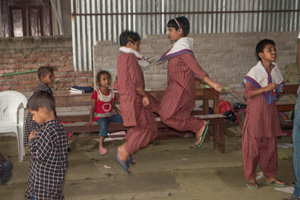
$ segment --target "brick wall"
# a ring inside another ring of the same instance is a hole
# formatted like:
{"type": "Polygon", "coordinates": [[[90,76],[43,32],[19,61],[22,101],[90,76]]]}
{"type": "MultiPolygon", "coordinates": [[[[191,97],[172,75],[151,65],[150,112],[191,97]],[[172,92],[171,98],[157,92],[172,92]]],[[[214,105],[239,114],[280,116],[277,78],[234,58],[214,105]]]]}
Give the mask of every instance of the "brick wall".
{"type": "MultiPolygon", "coordinates": [[[[275,40],[277,51],[277,63],[283,75],[285,65],[289,63],[296,62],[296,58],[298,45],[297,32],[261,32],[259,33],[228,33],[206,34],[192,34],[188,36],[194,38],[194,52],[195,56],[202,68],[206,70],[211,78],[216,81],[225,85],[229,86],[240,95],[243,96],[244,87],[243,83],[243,79],[251,67],[257,63],[255,52],[255,45],[261,40],[267,38],[275,40]]],[[[142,40],[141,45],[141,54],[148,57],[151,56],[156,60],[151,65],[150,69],[144,72],[146,87],[150,89],[167,86],[167,61],[159,63],[155,62],[171,45],[170,41],[166,35],[148,35],[147,38],[142,40]]],[[[118,54],[118,45],[105,41],[99,41],[94,47],[94,74],[101,69],[107,69],[112,72],[113,78],[116,74],[116,65],[118,54]]],[[[221,95],[231,103],[239,101],[232,93],[221,95]]]]}
{"type": "MultiPolygon", "coordinates": [[[[72,40],[71,37],[40,37],[36,38],[30,37],[25,38],[0,38],[0,74],[10,73],[34,70],[41,66],[52,66],[55,70],[55,78],[54,83],[51,87],[53,91],[64,90],[68,90],[70,86],[74,85],[85,86],[93,86],[93,72],[75,72],[73,65],[72,40]]],[[[27,96],[34,90],[39,83],[39,80],[36,72],[17,75],[0,77],[0,91],[7,90],[14,90],[22,92],[27,96]]]]}

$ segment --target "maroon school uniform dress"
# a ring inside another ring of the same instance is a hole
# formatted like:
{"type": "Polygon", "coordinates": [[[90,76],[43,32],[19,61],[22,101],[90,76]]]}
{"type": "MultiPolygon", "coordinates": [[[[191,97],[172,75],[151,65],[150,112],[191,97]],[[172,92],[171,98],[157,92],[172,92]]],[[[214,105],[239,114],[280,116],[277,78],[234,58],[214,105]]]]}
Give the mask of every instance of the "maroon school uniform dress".
{"type": "MultiPolygon", "coordinates": [[[[191,115],[193,109],[194,109],[196,97],[195,74],[201,79],[208,74],[201,68],[190,49],[183,49],[182,47],[180,51],[175,51],[170,57],[166,56],[168,59],[168,86],[165,91],[161,100],[160,107],[158,112],[163,123],[177,130],[181,131],[185,131],[190,130],[197,133],[204,124],[201,119],[191,115]]],[[[192,43],[191,38],[183,38],[177,41],[177,43],[183,42],[191,40],[192,43]]],[[[173,48],[176,48],[175,44],[173,48]]],[[[192,44],[188,45],[191,46],[192,44]]]]}
{"type": "MultiPolygon", "coordinates": [[[[123,123],[124,126],[131,127],[126,135],[126,143],[127,141],[126,149],[127,153],[131,154],[146,146],[156,138],[158,133],[157,125],[152,111],[154,102],[153,103],[154,98],[152,97],[149,98],[150,102],[150,106],[145,108],[142,103],[142,97],[136,90],[135,88],[144,87],[144,80],[143,73],[140,66],[139,66],[137,57],[132,53],[125,53],[121,52],[117,62],[118,89],[120,97],[120,109],[122,113],[123,123]]],[[[151,96],[150,93],[146,95],[151,96]]]]}
{"type": "MultiPolygon", "coordinates": [[[[255,176],[257,165],[260,165],[265,177],[271,178],[275,177],[277,170],[277,137],[281,135],[281,130],[276,103],[275,100],[277,94],[270,90],[269,94],[266,93],[251,97],[252,92],[257,89],[263,87],[257,80],[259,78],[253,79],[247,75],[245,79],[247,80],[245,88],[244,95],[247,99],[247,106],[245,120],[243,125],[242,138],[242,148],[244,171],[245,178],[250,179],[255,178],[255,176]]],[[[267,85],[272,80],[277,84],[281,84],[283,80],[280,77],[276,83],[274,77],[267,73],[260,62],[255,66],[261,71],[253,71],[252,74],[255,75],[262,73],[266,75],[260,78],[261,80],[265,79],[267,85]]],[[[281,77],[281,74],[277,76],[281,77]]],[[[276,68],[274,72],[276,72],[276,68]]]]}

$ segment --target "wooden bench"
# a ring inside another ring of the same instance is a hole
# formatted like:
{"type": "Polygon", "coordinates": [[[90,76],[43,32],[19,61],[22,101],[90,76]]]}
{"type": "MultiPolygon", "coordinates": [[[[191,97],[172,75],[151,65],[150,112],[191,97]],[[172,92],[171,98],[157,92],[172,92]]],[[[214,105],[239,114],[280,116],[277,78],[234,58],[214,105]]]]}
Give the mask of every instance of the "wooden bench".
{"type": "MultiPolygon", "coordinates": [[[[215,150],[220,149],[223,154],[225,151],[225,133],[224,120],[225,116],[219,113],[219,99],[218,95],[209,89],[205,88],[197,88],[196,93],[196,100],[201,100],[203,104],[203,109],[195,109],[192,113],[192,115],[199,117],[204,120],[210,120],[210,125],[213,126],[214,148],[215,150]],[[209,114],[209,106],[211,103],[213,106],[213,114],[209,114]]],[[[69,133],[80,133],[95,132],[99,132],[99,125],[87,127],[84,124],[89,121],[89,111],[77,111],[75,112],[71,111],[66,112],[57,112],[58,119],[62,122],[74,122],[72,123],[67,123],[63,124],[65,129],[69,133]]],[[[56,107],[66,107],[87,106],[91,106],[91,97],[92,93],[82,94],[71,94],[53,93],[56,100],[56,107]]],[[[114,131],[127,130],[128,128],[118,123],[110,123],[108,127],[108,131],[114,131]]],[[[164,90],[162,89],[156,89],[148,91],[151,95],[153,95],[156,99],[161,100],[164,90]]],[[[159,117],[157,115],[156,120],[158,124],[158,128],[166,128],[166,126],[161,122],[159,117]]]]}
{"type": "MultiPolygon", "coordinates": [[[[281,101],[277,102],[277,106],[278,112],[285,112],[294,110],[296,101],[295,103],[289,103],[291,102],[285,103],[287,102],[279,102],[281,101]]],[[[283,87],[285,87],[285,91],[284,91],[283,95],[287,95],[291,94],[297,96],[297,92],[299,85],[300,84],[287,84],[283,87]]],[[[290,123],[281,123],[281,127],[291,127],[293,126],[292,122],[288,122],[290,123]]]]}

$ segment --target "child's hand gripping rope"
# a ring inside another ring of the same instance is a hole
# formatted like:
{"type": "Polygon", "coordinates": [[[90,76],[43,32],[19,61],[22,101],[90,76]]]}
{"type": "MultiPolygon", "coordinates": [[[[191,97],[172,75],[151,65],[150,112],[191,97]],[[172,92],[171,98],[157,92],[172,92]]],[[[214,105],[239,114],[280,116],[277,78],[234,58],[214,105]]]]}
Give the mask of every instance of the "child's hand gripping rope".
{"type": "Polygon", "coordinates": [[[278,85],[277,90],[278,94],[280,92],[283,92],[283,88],[282,87],[286,84],[283,83],[279,85],[278,85]]]}
{"type": "MultiPolygon", "coordinates": [[[[225,92],[229,91],[230,87],[228,86],[224,86],[222,87],[218,87],[218,90],[216,91],[221,92],[225,91],[225,92]]],[[[207,88],[211,88],[209,85],[205,84],[204,87],[207,88]]]]}
{"type": "MultiPolygon", "coordinates": [[[[240,99],[247,104],[247,102],[235,92],[231,89],[229,88],[231,87],[227,86],[223,88],[225,89],[224,90],[227,92],[229,91],[235,94],[240,99]]],[[[205,84],[204,83],[204,87],[210,89],[219,96],[220,99],[224,100],[224,98],[217,92],[212,89],[209,85],[205,84]]],[[[241,123],[238,116],[233,109],[228,107],[231,111],[232,109],[232,111],[236,117],[238,122],[241,127],[242,127],[241,123]]]]}

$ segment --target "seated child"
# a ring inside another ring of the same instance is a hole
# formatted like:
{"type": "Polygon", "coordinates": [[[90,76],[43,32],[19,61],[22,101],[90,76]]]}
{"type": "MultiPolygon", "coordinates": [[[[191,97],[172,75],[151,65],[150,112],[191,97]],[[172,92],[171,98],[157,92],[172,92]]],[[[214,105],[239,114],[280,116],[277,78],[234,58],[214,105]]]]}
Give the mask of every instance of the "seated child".
{"type": "Polygon", "coordinates": [[[9,180],[12,174],[11,172],[12,170],[13,165],[10,161],[6,161],[6,160],[2,154],[0,152],[0,185],[2,185],[6,184],[9,180]]]}
{"type": "MultiPolygon", "coordinates": [[[[34,92],[35,93],[39,91],[43,91],[47,92],[52,95],[52,91],[50,87],[49,88],[49,84],[53,83],[54,79],[54,71],[52,67],[47,66],[43,66],[38,69],[38,78],[39,78],[41,83],[38,85],[34,92]]],[[[31,131],[40,129],[39,128],[39,125],[32,120],[32,116],[31,113],[28,113],[26,119],[25,127],[24,140],[24,145],[27,145],[28,141],[28,137],[31,131]]]]}
{"type": "Polygon", "coordinates": [[[32,131],[29,136],[29,141],[28,146],[30,153],[30,168],[26,192],[25,199],[64,199],[63,192],[63,183],[67,165],[67,146],[68,144],[67,135],[63,127],[56,118],[55,105],[54,97],[50,94],[44,91],[40,91],[31,96],[27,105],[29,111],[32,115],[32,119],[41,127],[38,131],[32,131]]]}
{"type": "Polygon", "coordinates": [[[107,153],[107,149],[103,147],[104,137],[108,137],[107,136],[108,123],[112,122],[119,123],[123,123],[123,122],[120,110],[115,106],[116,97],[113,92],[109,87],[111,84],[111,76],[109,72],[105,71],[99,71],[96,77],[97,83],[99,87],[92,95],[91,99],[92,99],[89,122],[85,125],[89,126],[93,126],[95,121],[100,125],[99,136],[99,152],[102,156],[107,153]]]}

